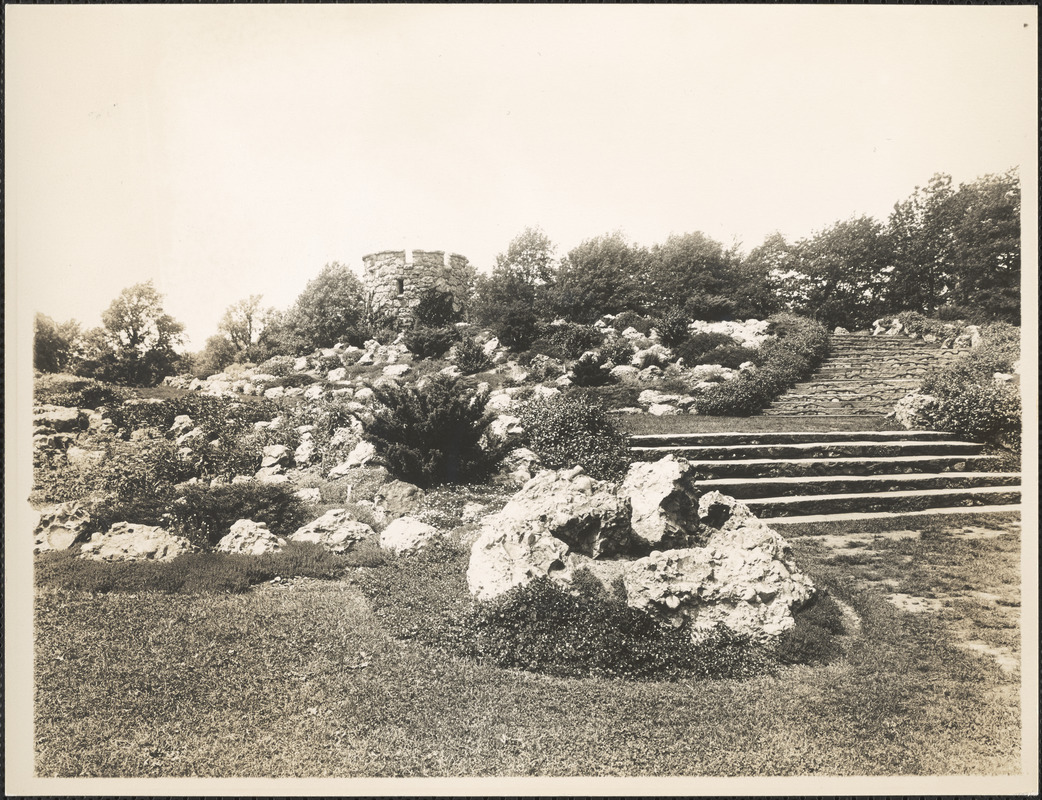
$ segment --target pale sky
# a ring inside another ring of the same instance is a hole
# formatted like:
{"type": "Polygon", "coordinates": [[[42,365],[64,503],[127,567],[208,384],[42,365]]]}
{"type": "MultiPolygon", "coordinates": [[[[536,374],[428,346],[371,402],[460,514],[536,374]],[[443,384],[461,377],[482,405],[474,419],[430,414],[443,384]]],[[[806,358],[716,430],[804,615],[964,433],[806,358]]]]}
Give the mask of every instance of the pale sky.
{"type": "Polygon", "coordinates": [[[893,205],[941,171],[959,182],[1020,166],[1027,196],[1036,172],[1036,8],[1028,7],[639,6],[144,6],[6,6],[6,269],[19,320],[38,312],[91,326],[124,287],[153,278],[170,314],[187,325],[191,349],[201,348],[228,304],[261,293],[265,304],[285,308],[327,261],[340,260],[361,271],[361,255],[383,249],[441,249],[462,253],[482,269],[526,226],[541,226],[564,254],[583,240],[618,229],[647,246],[695,229],[748,251],[776,229],[792,240],[862,212],[884,221],[893,205]]]}

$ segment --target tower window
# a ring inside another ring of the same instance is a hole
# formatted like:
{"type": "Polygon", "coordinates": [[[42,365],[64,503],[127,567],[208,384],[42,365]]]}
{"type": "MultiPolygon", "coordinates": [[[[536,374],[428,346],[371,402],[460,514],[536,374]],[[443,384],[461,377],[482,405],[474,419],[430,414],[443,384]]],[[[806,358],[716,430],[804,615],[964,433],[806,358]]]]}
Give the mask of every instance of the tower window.
{"type": "Polygon", "coordinates": [[[396,282],[397,286],[397,294],[400,295],[404,294],[404,279],[398,278],[396,282]]]}

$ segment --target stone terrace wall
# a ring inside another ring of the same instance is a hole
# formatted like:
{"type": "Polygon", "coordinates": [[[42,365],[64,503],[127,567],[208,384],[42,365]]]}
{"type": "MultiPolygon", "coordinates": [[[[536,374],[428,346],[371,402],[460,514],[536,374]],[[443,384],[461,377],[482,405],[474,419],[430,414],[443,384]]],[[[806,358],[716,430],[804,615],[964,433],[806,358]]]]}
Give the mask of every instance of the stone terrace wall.
{"type": "Polygon", "coordinates": [[[455,311],[462,310],[469,274],[469,262],[464,256],[452,253],[447,256],[444,251],[413,250],[411,260],[407,259],[407,251],[385,251],[363,256],[365,289],[372,295],[373,308],[390,314],[397,319],[399,327],[407,327],[412,323],[414,310],[424,292],[431,289],[452,294],[455,311]]]}

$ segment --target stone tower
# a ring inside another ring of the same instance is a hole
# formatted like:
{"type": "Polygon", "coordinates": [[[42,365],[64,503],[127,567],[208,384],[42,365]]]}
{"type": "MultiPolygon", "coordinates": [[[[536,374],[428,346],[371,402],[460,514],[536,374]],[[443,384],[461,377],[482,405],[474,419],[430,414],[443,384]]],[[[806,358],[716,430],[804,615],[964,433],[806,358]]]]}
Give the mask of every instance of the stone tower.
{"type": "Polygon", "coordinates": [[[464,256],[437,251],[412,250],[410,261],[407,257],[407,251],[384,251],[364,256],[364,285],[371,298],[374,311],[381,311],[395,317],[400,329],[411,325],[415,308],[424,292],[430,289],[451,294],[455,311],[462,311],[470,274],[469,262],[464,256]]]}

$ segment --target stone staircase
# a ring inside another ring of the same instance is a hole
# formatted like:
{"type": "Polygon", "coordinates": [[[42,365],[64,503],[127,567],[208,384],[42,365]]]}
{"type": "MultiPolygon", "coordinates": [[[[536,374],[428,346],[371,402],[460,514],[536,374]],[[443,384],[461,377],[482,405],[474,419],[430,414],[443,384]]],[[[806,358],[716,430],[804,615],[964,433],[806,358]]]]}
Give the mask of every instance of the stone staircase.
{"type": "Polygon", "coordinates": [[[656,460],[669,452],[689,460],[703,479],[698,484],[706,491],[714,489],[744,501],[756,515],[771,525],[903,515],[1009,511],[1020,510],[1020,474],[996,471],[1000,458],[984,454],[982,444],[957,439],[946,433],[929,431],[793,431],[783,432],[662,434],[631,436],[631,453],[635,460],[656,460]]]}
{"type": "Polygon", "coordinates": [[[890,412],[897,401],[917,388],[925,374],[964,351],[944,348],[902,336],[872,336],[868,334],[833,334],[830,338],[830,354],[808,380],[793,387],[762,412],[766,416],[882,416],[890,412]]]}

